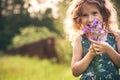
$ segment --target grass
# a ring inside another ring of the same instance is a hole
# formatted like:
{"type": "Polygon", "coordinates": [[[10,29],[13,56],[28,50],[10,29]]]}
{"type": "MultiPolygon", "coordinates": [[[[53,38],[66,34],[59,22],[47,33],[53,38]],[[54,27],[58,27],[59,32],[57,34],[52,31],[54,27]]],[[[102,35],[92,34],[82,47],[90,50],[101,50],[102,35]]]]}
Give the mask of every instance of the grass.
{"type": "Polygon", "coordinates": [[[57,64],[50,62],[52,61],[45,60],[41,60],[37,58],[32,58],[17,56],[3,56],[5,57],[0,57],[0,80],[79,80],[79,78],[77,78],[73,77],[71,73],[70,66],[69,66],[62,64],[57,64]]]}

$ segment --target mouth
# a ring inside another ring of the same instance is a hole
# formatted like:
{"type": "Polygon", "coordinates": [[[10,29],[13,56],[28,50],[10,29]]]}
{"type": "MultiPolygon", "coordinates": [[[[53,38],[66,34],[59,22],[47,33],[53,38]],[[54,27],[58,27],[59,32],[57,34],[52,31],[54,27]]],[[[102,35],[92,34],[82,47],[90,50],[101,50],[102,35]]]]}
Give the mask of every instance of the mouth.
{"type": "Polygon", "coordinates": [[[87,24],[87,26],[90,26],[90,24],[87,24]]]}

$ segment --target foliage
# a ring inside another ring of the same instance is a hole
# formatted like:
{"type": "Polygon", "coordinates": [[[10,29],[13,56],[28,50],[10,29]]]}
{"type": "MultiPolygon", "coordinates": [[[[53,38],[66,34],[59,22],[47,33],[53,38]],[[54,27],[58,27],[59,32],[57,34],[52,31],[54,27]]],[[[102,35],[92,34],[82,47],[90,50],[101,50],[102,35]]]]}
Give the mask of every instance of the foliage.
{"type": "Polygon", "coordinates": [[[49,37],[55,37],[56,35],[56,34],[50,31],[45,27],[41,27],[29,26],[30,27],[22,28],[20,30],[20,34],[17,35],[13,38],[11,47],[9,48],[14,47],[19,47],[23,45],[38,41],[44,39],[48,38],[49,37]]]}
{"type": "Polygon", "coordinates": [[[69,4],[71,0],[61,0],[60,2],[59,0],[58,9],[59,9],[58,12],[58,18],[54,20],[54,26],[55,24],[54,28],[58,31],[59,34],[60,32],[60,35],[63,35],[63,28],[64,24],[63,26],[65,15],[66,17],[66,11],[68,7],[68,3],[69,4]]]}
{"type": "Polygon", "coordinates": [[[59,58],[61,62],[61,63],[70,64],[72,55],[72,47],[70,42],[66,39],[60,39],[60,38],[56,40],[56,49],[58,56],[59,54],[59,58]]]}
{"type": "MultiPolygon", "coordinates": [[[[4,1],[6,0],[0,0],[0,23],[1,21],[0,26],[0,50],[6,50],[8,45],[10,45],[13,37],[17,34],[19,33],[19,29],[22,27],[23,28],[26,26],[30,25],[41,26],[45,26],[49,29],[53,31],[55,30],[54,28],[53,19],[54,21],[53,17],[49,16],[51,15],[51,11],[50,9],[46,9],[45,13],[43,14],[40,13],[39,16],[43,16],[42,18],[36,17],[38,18],[32,18],[30,17],[31,13],[30,15],[28,11],[26,8],[23,7],[25,7],[24,2],[27,0],[17,0],[19,1],[13,0],[4,1]]],[[[33,1],[35,0],[30,0],[33,1]]],[[[28,5],[29,7],[29,4],[28,5]]]]}
{"type": "Polygon", "coordinates": [[[0,65],[1,63],[0,70],[0,80],[78,80],[78,78],[73,77],[71,73],[70,67],[65,65],[59,64],[51,63],[51,61],[45,60],[40,60],[37,58],[33,58],[31,59],[27,57],[14,56],[12,57],[4,56],[6,57],[1,57],[0,60],[0,65]]]}

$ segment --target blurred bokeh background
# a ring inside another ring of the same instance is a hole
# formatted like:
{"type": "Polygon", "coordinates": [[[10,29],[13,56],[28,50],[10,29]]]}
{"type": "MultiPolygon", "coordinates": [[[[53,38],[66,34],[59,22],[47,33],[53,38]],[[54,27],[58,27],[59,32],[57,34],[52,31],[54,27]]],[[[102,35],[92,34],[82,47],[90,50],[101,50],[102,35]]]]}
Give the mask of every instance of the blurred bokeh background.
{"type": "MultiPolygon", "coordinates": [[[[70,68],[72,51],[72,47],[69,41],[69,40],[66,39],[65,34],[63,30],[63,24],[66,12],[68,6],[72,0],[0,0],[0,80],[52,80],[79,80],[79,78],[76,78],[72,76],[70,68]]],[[[112,0],[116,7],[117,13],[118,11],[118,17],[120,23],[120,4],[120,0],[112,0]]]]}

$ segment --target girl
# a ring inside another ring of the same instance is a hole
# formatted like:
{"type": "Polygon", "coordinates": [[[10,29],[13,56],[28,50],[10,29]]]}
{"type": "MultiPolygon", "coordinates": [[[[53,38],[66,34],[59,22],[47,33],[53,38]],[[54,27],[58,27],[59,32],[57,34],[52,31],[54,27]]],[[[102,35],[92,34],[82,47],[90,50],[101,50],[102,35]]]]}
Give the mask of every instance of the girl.
{"type": "Polygon", "coordinates": [[[71,66],[73,75],[76,76],[76,77],[81,75],[81,76],[80,80],[120,80],[119,76],[119,72],[118,70],[120,66],[120,31],[118,30],[117,19],[117,14],[111,1],[109,0],[73,0],[69,7],[67,12],[67,16],[65,20],[65,33],[66,31],[69,36],[69,39],[72,41],[73,51],[72,61],[71,66]],[[103,29],[108,30],[108,33],[103,36],[106,38],[106,41],[95,41],[90,39],[90,37],[93,35],[88,32],[87,34],[83,34],[82,30],[83,32],[84,27],[90,25],[95,19],[99,21],[103,21],[102,28],[105,28],[103,29]]]}

